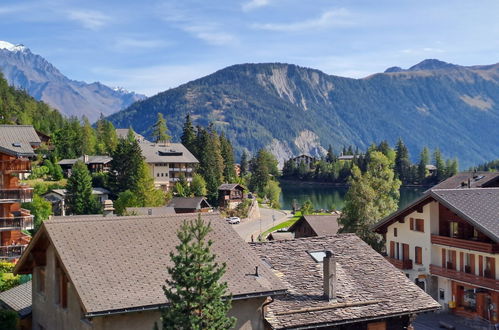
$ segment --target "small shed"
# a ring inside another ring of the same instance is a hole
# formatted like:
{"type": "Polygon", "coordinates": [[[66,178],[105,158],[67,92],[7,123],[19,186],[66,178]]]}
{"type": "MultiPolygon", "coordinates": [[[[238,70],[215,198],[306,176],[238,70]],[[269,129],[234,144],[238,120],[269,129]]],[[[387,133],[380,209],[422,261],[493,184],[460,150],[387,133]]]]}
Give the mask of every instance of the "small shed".
{"type": "Polygon", "coordinates": [[[176,213],[188,213],[207,212],[212,212],[212,207],[204,197],[175,197],[166,205],[169,207],[173,207],[176,213]]]}
{"type": "Polygon", "coordinates": [[[27,330],[32,328],[32,281],[28,281],[15,287],[0,293],[0,309],[9,310],[15,311],[18,315],[20,320],[19,328],[23,330],[27,330]]]}
{"type": "Polygon", "coordinates": [[[294,233],[295,238],[305,237],[326,236],[333,235],[337,234],[339,227],[338,222],[339,214],[332,215],[304,215],[297,221],[287,230],[294,233]]]}
{"type": "Polygon", "coordinates": [[[232,209],[236,208],[244,199],[244,189],[245,189],[242,185],[238,184],[230,184],[226,183],[219,186],[218,191],[219,189],[219,205],[221,208],[232,209]]]}

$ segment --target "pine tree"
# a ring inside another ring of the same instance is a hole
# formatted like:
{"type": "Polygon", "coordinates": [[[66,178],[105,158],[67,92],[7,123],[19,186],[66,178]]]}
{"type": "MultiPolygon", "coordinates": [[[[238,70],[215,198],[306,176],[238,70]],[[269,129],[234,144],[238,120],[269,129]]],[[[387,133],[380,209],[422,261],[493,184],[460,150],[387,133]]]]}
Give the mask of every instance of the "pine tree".
{"type": "Polygon", "coordinates": [[[185,122],[183,128],[183,132],[181,138],[181,142],[191,153],[196,154],[195,147],[196,134],[189,114],[187,114],[185,120],[185,122]]]}
{"type": "Polygon", "coordinates": [[[422,183],[428,175],[428,171],[425,166],[429,164],[429,151],[427,147],[424,147],[420,155],[420,160],[418,164],[418,168],[417,170],[419,183],[422,183]]]}
{"type": "Polygon", "coordinates": [[[382,246],[381,237],[377,234],[371,231],[371,226],[381,219],[396,211],[400,194],[399,190],[401,182],[396,178],[393,170],[390,165],[390,161],[381,153],[377,151],[371,153],[371,156],[367,171],[364,175],[356,165],[352,169],[352,175],[349,180],[350,187],[345,197],[343,212],[338,221],[342,226],[341,232],[350,232],[355,233],[366,242],[379,251],[382,246]]]}
{"type": "Polygon", "coordinates": [[[199,173],[202,175],[206,182],[207,193],[209,201],[215,204],[218,199],[218,188],[223,181],[223,174],[224,164],[221,152],[220,140],[218,135],[212,126],[208,130],[200,128],[198,128],[198,136],[196,140],[199,152],[199,173]]]}
{"type": "Polygon", "coordinates": [[[227,139],[223,131],[220,137],[221,155],[222,155],[224,166],[223,174],[225,182],[230,183],[235,181],[236,175],[234,165],[234,154],[232,145],[228,138],[227,139]]]}
{"type": "Polygon", "coordinates": [[[143,164],[143,159],[140,147],[136,140],[130,141],[130,139],[119,139],[119,142],[112,155],[111,167],[109,175],[109,184],[112,191],[115,196],[126,190],[137,191],[137,184],[141,171],[141,167],[143,164]]]}
{"type": "Polygon", "coordinates": [[[267,185],[270,178],[269,163],[267,159],[268,157],[266,150],[261,149],[257,154],[256,158],[252,159],[252,163],[253,163],[251,171],[252,173],[250,180],[249,187],[252,191],[256,192],[261,195],[263,195],[264,189],[267,185]]]}
{"type": "Polygon", "coordinates": [[[77,161],[72,168],[71,175],[68,180],[66,185],[67,197],[66,205],[70,214],[91,214],[98,213],[100,209],[100,206],[96,198],[92,194],[92,179],[87,167],[82,161],[77,161]]]}
{"type": "Polygon", "coordinates": [[[440,150],[437,148],[434,152],[434,163],[437,169],[436,170],[436,178],[438,182],[443,181],[446,177],[446,168],[445,163],[442,157],[440,150]]]}
{"type": "Polygon", "coordinates": [[[153,141],[157,143],[162,142],[166,142],[172,139],[168,133],[168,129],[167,127],[165,117],[164,119],[163,114],[158,112],[157,115],[157,120],[155,124],[153,126],[152,135],[153,141]]]}
{"type": "Polygon", "coordinates": [[[97,141],[95,132],[86,116],[84,116],[83,119],[83,126],[81,127],[82,135],[82,153],[86,155],[95,155],[97,141]]]}
{"type": "Polygon", "coordinates": [[[184,223],[177,234],[180,244],[176,246],[176,253],[171,252],[170,257],[174,265],[167,268],[169,276],[166,280],[166,284],[163,288],[169,306],[162,310],[161,329],[192,329],[196,330],[207,329],[231,329],[235,323],[235,318],[228,317],[227,314],[231,307],[231,298],[228,292],[226,282],[218,283],[227,269],[225,264],[220,265],[215,262],[215,256],[210,250],[213,242],[206,239],[212,229],[209,223],[205,224],[200,215],[197,220],[184,223]]]}
{"type": "Polygon", "coordinates": [[[206,196],[207,192],[206,187],[206,183],[204,179],[201,175],[197,173],[193,175],[192,181],[190,187],[191,191],[194,196],[206,196]]]}
{"type": "Polygon", "coordinates": [[[248,155],[246,151],[247,150],[244,150],[241,157],[240,166],[240,175],[243,176],[248,172],[249,163],[248,160],[248,155]]]}
{"type": "Polygon", "coordinates": [[[328,163],[332,163],[336,161],[336,156],[333,151],[333,149],[331,145],[330,144],[327,152],[326,159],[326,160],[328,163]]]}
{"type": "Polygon", "coordinates": [[[408,149],[400,138],[397,143],[396,149],[395,166],[395,172],[403,183],[410,183],[410,172],[411,162],[410,164],[408,149]]]}

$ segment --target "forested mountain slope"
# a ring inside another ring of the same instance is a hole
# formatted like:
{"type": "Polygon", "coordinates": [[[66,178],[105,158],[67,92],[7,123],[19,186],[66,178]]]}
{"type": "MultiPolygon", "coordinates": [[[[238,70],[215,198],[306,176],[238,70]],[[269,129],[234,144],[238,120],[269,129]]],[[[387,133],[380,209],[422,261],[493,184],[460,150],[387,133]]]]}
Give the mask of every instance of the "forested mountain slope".
{"type": "Polygon", "coordinates": [[[364,150],[372,143],[386,139],[393,145],[401,136],[415,159],[423,146],[439,147],[446,157],[458,157],[463,168],[499,157],[499,65],[465,67],[434,60],[426,60],[406,70],[395,68],[361,79],[352,79],[329,75],[317,70],[279,63],[234,65],[134,104],[124,110],[108,117],[118,127],[132,127],[142,134],[149,135],[158,111],[163,113],[175,138],[180,136],[185,115],[190,112],[195,124],[205,125],[212,122],[232,140],[239,155],[245,148],[252,152],[264,147],[274,152],[281,160],[300,153],[320,155],[330,143],[338,151],[343,145],[355,145],[364,150]]]}

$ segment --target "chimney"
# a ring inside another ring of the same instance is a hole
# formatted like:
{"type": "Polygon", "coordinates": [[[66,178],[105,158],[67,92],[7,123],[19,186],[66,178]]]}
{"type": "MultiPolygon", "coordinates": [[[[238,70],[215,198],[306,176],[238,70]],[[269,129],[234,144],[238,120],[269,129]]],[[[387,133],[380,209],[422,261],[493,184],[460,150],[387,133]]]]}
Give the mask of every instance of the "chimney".
{"type": "Polygon", "coordinates": [[[104,217],[108,216],[113,215],[113,211],[115,210],[113,204],[112,200],[105,200],[103,203],[103,215],[104,217]]]}
{"type": "Polygon", "coordinates": [[[83,161],[86,165],[87,164],[89,160],[89,156],[85,154],[83,156],[83,161]]]}
{"type": "Polygon", "coordinates": [[[472,179],[468,178],[468,188],[471,188],[471,180],[472,179]]]}
{"type": "Polygon", "coordinates": [[[336,300],[336,289],[337,285],[336,266],[336,261],[331,250],[326,250],[326,255],[323,259],[323,284],[324,296],[330,301],[336,300]]]}

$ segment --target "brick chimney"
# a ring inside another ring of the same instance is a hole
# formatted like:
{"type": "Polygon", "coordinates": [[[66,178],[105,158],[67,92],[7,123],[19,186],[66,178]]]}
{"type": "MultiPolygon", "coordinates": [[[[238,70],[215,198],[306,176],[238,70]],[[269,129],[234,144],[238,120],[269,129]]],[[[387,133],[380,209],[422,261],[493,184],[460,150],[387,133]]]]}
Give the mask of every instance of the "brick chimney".
{"type": "Polygon", "coordinates": [[[330,301],[336,300],[337,275],[336,274],[336,260],[333,256],[332,251],[326,250],[326,255],[323,259],[323,284],[324,296],[330,301]]]}

